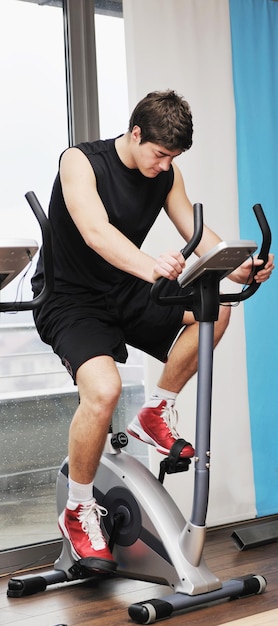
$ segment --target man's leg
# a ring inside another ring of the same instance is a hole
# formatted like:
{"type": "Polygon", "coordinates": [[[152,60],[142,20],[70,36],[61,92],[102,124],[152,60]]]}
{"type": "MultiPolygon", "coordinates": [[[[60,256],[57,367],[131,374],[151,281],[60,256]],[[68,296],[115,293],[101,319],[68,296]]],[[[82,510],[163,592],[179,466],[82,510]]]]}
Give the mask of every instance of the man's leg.
{"type": "Polygon", "coordinates": [[[108,356],[100,356],[89,360],[77,369],[76,380],[78,387],[80,402],[71,424],[69,434],[69,470],[71,478],[76,482],[86,484],[92,481],[97,469],[113,414],[121,392],[121,379],[117,368],[113,359],[108,356]]]}
{"type": "Polygon", "coordinates": [[[103,508],[98,506],[92,495],[92,482],[96,473],[111,421],[113,412],[118,401],[121,391],[121,379],[113,359],[107,356],[100,356],[89,360],[79,367],[77,371],[76,380],[78,387],[80,402],[72,421],[69,433],[69,497],[65,511],[59,516],[59,525],[62,532],[70,542],[73,558],[90,569],[106,572],[113,571],[116,567],[114,560],[102,534],[100,526],[100,517],[107,513],[103,508]]]}
{"type": "MultiPolygon", "coordinates": [[[[179,393],[185,385],[197,371],[198,363],[198,349],[199,325],[195,320],[192,313],[185,311],[183,322],[186,326],[185,330],[180,335],[169,353],[167,361],[157,385],[163,389],[167,389],[175,393],[179,393]]],[[[219,313],[219,317],[214,326],[214,348],[222,337],[229,323],[230,315],[231,310],[229,306],[221,306],[219,313]]]]}
{"type": "MultiPolygon", "coordinates": [[[[195,320],[193,314],[185,311],[183,322],[186,326],[185,330],[179,335],[170,352],[157,386],[152,396],[144,405],[127,429],[128,433],[156,447],[158,451],[167,455],[172,446],[179,437],[176,427],[177,423],[177,412],[174,406],[177,395],[197,371],[198,363],[198,349],[199,325],[195,320]]],[[[219,319],[215,322],[214,333],[214,347],[218,344],[228,325],[230,317],[230,307],[220,307],[219,319]]],[[[190,443],[181,450],[180,457],[194,457],[194,449],[190,443]]]]}

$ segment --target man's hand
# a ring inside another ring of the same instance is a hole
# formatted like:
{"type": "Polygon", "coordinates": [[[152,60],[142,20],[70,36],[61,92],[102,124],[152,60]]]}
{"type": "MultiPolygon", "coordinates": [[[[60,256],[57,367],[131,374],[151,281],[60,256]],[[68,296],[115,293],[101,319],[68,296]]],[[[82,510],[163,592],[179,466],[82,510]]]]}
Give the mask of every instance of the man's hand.
{"type": "MultiPolygon", "coordinates": [[[[258,267],[264,262],[261,260],[257,258],[259,257],[254,257],[254,259],[248,259],[240,266],[233,272],[231,273],[229,277],[236,282],[242,284],[249,284],[253,281],[253,271],[254,267],[258,267]]],[[[254,277],[254,280],[258,283],[264,282],[269,279],[272,272],[274,268],[274,254],[269,254],[267,263],[266,263],[264,269],[258,270],[254,277]]]]}
{"type": "Polygon", "coordinates": [[[183,255],[178,251],[169,251],[160,255],[155,264],[153,271],[153,278],[155,282],[160,276],[162,276],[170,280],[176,280],[182,272],[185,266],[185,261],[183,255]]]}

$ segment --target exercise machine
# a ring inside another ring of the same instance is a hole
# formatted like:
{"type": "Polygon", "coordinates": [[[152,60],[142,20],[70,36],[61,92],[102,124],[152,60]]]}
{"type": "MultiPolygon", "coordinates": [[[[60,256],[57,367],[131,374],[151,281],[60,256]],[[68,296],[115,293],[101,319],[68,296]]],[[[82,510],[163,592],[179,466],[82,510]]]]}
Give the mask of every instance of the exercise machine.
{"type": "Polygon", "coordinates": [[[278,541],[278,521],[277,519],[273,521],[266,521],[259,524],[238,528],[232,532],[231,536],[237,548],[241,551],[257,547],[278,541]]]}
{"type": "MultiPolygon", "coordinates": [[[[152,289],[152,298],[161,305],[182,303],[187,310],[191,310],[199,324],[199,346],[197,384],[196,430],[194,469],[194,497],[191,517],[187,522],[163,485],[164,474],[189,470],[190,461],[178,457],[185,441],[177,440],[167,458],[162,460],[159,480],[137,460],[124,450],[127,440],[125,433],[108,434],[106,445],[94,482],[94,494],[99,504],[108,509],[108,515],[102,518],[103,529],[118,566],[117,572],[110,576],[133,578],[168,585],[173,592],[160,599],[152,599],[131,605],[128,610],[130,618],[137,623],[148,624],[169,616],[175,612],[216,601],[264,593],[267,583],[263,576],[253,574],[223,582],[207,568],[203,555],[206,532],[206,518],[209,490],[210,460],[211,401],[212,384],[214,324],[218,318],[220,304],[243,301],[253,295],[259,286],[254,280],[245,290],[236,294],[220,294],[219,285],[221,280],[257,250],[257,244],[252,241],[220,242],[212,251],[183,272],[178,281],[179,287],[177,295],[167,295],[167,280],[159,279],[152,289]]],[[[99,577],[80,563],[73,561],[67,539],[63,538],[62,553],[54,564],[54,568],[44,573],[11,578],[8,585],[8,597],[19,597],[43,591],[50,585],[84,579],[99,577]]],[[[254,211],[262,233],[262,245],[259,255],[266,263],[271,240],[271,233],[261,205],[255,205],[254,211]]],[[[201,239],[203,226],[202,205],[196,204],[194,208],[194,235],[182,252],[186,260],[195,249],[201,239]]],[[[57,479],[57,506],[58,516],[65,506],[67,498],[68,462],[66,458],[60,468],[57,479]]]]}
{"type": "MultiPolygon", "coordinates": [[[[41,292],[33,299],[29,301],[18,301],[2,302],[0,299],[0,312],[11,312],[33,310],[47,300],[53,289],[54,280],[53,275],[52,244],[51,229],[50,224],[34,192],[30,190],[25,196],[40,226],[42,237],[42,245],[45,269],[44,282],[41,292]]],[[[38,249],[38,244],[35,240],[19,239],[0,239],[0,291],[13,280],[30,264],[38,249]]]]}

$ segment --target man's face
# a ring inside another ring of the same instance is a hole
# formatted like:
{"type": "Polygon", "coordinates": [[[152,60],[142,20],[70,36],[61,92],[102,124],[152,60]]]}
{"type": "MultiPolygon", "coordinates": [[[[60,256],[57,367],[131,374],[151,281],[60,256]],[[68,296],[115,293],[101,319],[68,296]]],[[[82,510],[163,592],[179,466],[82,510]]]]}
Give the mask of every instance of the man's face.
{"type": "Polygon", "coordinates": [[[134,149],[133,154],[136,165],[140,172],[145,176],[149,178],[153,178],[163,171],[168,171],[173,160],[177,156],[181,154],[180,150],[171,151],[159,145],[149,142],[141,144],[141,134],[140,131],[134,144],[134,149]]]}

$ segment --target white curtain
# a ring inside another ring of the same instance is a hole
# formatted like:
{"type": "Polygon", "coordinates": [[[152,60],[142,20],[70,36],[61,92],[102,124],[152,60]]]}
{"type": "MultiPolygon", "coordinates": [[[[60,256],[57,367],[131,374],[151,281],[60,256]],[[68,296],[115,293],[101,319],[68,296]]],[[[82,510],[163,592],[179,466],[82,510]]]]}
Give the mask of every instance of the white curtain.
{"type": "MultiPolygon", "coordinates": [[[[130,109],[150,91],[173,88],[187,99],[192,109],[194,127],[193,148],[176,160],[183,174],[187,191],[191,202],[203,202],[205,222],[224,239],[239,238],[236,160],[235,123],[231,52],[229,8],[228,0],[123,0],[126,40],[130,109]]],[[[208,516],[208,526],[255,517],[255,503],[246,374],[245,337],[242,306],[233,310],[230,327],[215,353],[214,368],[212,435],[211,449],[212,455],[211,486],[208,516]]],[[[196,376],[180,395],[177,404],[180,416],[179,425],[180,434],[194,443],[195,431],[196,376]]],[[[174,246],[181,248],[183,244],[163,213],[146,240],[145,249],[153,255],[174,246]]],[[[191,512],[193,484],[193,465],[188,474],[167,477],[165,485],[187,518],[191,512]]],[[[151,358],[146,358],[146,392],[150,392],[161,370],[161,365],[151,358]]],[[[151,451],[151,467],[156,475],[160,456],[157,452],[151,451]]]]}

